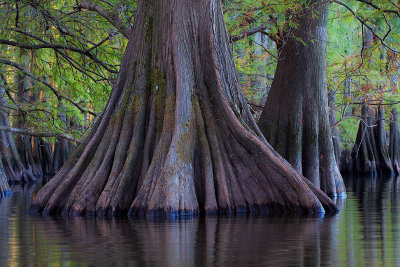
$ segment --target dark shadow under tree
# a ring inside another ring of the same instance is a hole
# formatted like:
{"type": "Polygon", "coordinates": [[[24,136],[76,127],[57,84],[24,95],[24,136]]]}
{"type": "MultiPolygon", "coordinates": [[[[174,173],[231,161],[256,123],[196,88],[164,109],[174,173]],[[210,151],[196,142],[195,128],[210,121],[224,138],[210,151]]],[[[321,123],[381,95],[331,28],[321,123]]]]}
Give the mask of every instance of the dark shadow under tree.
{"type": "Polygon", "coordinates": [[[240,88],[227,35],[220,1],[210,0],[186,1],[149,0],[139,2],[133,31],[122,61],[121,69],[104,112],[95,125],[91,133],[75,151],[63,167],[38,193],[33,201],[30,211],[34,213],[73,215],[116,215],[128,213],[132,216],[148,216],[159,215],[174,216],[219,212],[286,213],[318,213],[336,210],[335,205],[325,194],[298,173],[270,147],[262,136],[250,113],[240,88]]]}

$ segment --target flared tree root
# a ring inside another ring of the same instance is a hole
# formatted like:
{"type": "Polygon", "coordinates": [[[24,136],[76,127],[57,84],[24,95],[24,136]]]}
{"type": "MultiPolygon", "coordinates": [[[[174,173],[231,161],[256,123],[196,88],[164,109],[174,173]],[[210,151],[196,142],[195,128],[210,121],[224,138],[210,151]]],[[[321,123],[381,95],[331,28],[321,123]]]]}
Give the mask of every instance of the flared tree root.
{"type": "Polygon", "coordinates": [[[333,202],[321,191],[300,175],[267,144],[251,116],[245,100],[240,90],[231,54],[221,8],[219,1],[202,0],[193,2],[179,0],[170,2],[158,0],[139,2],[133,34],[123,58],[121,70],[103,114],[86,140],[77,148],[64,166],[37,194],[30,209],[32,213],[72,215],[116,215],[128,213],[132,216],[183,216],[204,213],[231,213],[240,212],[263,213],[320,214],[337,210],[333,202]]]}

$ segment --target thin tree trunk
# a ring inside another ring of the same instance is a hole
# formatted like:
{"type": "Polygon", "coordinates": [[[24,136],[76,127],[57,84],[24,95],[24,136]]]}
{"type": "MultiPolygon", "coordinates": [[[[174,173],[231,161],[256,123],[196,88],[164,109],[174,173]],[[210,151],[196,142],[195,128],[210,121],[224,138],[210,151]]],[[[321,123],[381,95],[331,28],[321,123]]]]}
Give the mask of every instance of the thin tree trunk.
{"type": "Polygon", "coordinates": [[[31,207],[31,212],[48,214],[60,213],[64,215],[114,215],[128,212],[132,216],[152,216],[157,215],[180,216],[197,214],[201,211],[208,213],[252,212],[257,213],[318,213],[336,210],[336,206],[325,194],[302,177],[267,144],[254,121],[240,89],[228,40],[220,1],[210,0],[189,1],[183,0],[168,1],[162,0],[139,1],[133,32],[123,58],[120,72],[104,112],[85,141],[80,145],[59,172],[38,192],[31,207]]]}
{"type": "MultiPolygon", "coordinates": [[[[54,145],[54,149],[53,154],[52,163],[50,171],[50,175],[53,176],[60,170],[62,166],[67,160],[71,153],[71,149],[70,144],[67,140],[59,137],[54,145]]],[[[66,116],[62,113],[59,115],[59,119],[64,122],[64,123],[67,128],[69,127],[66,116]]],[[[61,110],[63,107],[61,104],[60,106],[61,110]]]]}
{"type": "Polygon", "coordinates": [[[377,112],[375,112],[365,104],[364,104],[362,108],[361,120],[359,126],[355,144],[352,151],[352,161],[354,165],[353,171],[357,173],[372,175],[373,176],[389,174],[393,174],[393,170],[386,143],[386,135],[384,121],[383,107],[379,105],[377,112]],[[377,115],[373,114],[377,113],[377,115]]]}
{"type": "MultiPolygon", "coordinates": [[[[337,126],[333,126],[335,127],[331,127],[332,137],[332,141],[334,149],[334,153],[336,162],[340,170],[340,159],[341,153],[340,142],[340,138],[337,126]]],[[[330,92],[329,95],[329,121],[330,125],[334,125],[336,122],[336,97],[335,92],[330,92]]]]}
{"type": "Polygon", "coordinates": [[[324,192],[331,196],[345,196],[345,187],[335,159],[334,149],[329,121],[327,87],[326,45],[327,41],[327,4],[320,0],[311,0],[308,7],[297,17],[298,27],[288,38],[279,41],[278,46],[280,58],[267,101],[259,121],[259,125],[261,130],[270,144],[301,173],[324,192]]]}
{"type": "Polygon", "coordinates": [[[374,116],[373,111],[364,104],[361,111],[361,118],[354,147],[351,154],[353,161],[354,166],[353,171],[357,173],[368,174],[375,176],[377,175],[376,160],[375,143],[373,131],[373,123],[372,119],[374,116]]]}
{"type": "MultiPolygon", "coordinates": [[[[0,167],[0,173],[5,173],[7,179],[10,184],[29,183],[37,181],[30,170],[25,168],[21,161],[20,157],[18,152],[12,135],[10,132],[1,130],[0,133],[0,154],[2,161],[2,163],[0,167]],[[4,167],[4,171],[1,170],[4,167]]],[[[0,75],[0,125],[3,126],[10,127],[9,119],[6,107],[6,93],[5,84],[3,79],[4,77],[0,75]]]]}
{"type": "Polygon", "coordinates": [[[376,127],[374,127],[374,136],[376,141],[376,145],[377,157],[379,164],[378,169],[381,175],[393,175],[394,173],[389,155],[387,142],[386,135],[385,124],[384,109],[383,105],[379,105],[377,110],[376,123],[376,127]]]}
{"type": "MultiPolygon", "coordinates": [[[[16,147],[21,159],[21,161],[25,169],[29,170],[35,178],[42,177],[43,173],[40,166],[35,160],[33,156],[32,137],[24,135],[18,135],[16,138],[16,147]]],[[[21,107],[27,106],[31,99],[29,96],[28,90],[30,87],[30,79],[22,73],[18,73],[16,77],[17,89],[18,87],[17,95],[17,99],[21,107]]],[[[17,112],[16,120],[14,124],[16,128],[22,129],[26,129],[26,115],[22,110],[17,112]]],[[[20,50],[20,54],[21,61],[26,61],[22,64],[29,69],[30,59],[28,52],[24,50],[20,50]]]]}
{"type": "Polygon", "coordinates": [[[393,117],[390,123],[390,133],[389,154],[390,158],[393,168],[394,172],[398,175],[400,174],[400,134],[399,117],[398,113],[397,108],[393,108],[392,111],[393,117]]]}

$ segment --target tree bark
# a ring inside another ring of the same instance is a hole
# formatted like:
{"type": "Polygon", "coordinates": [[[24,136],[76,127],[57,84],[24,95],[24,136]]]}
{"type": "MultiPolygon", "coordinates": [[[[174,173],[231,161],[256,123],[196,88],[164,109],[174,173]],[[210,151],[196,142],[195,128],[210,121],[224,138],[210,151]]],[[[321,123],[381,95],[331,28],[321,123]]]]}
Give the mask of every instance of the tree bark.
{"type": "Polygon", "coordinates": [[[267,144],[254,121],[240,89],[229,44],[220,2],[215,0],[184,1],[149,0],[139,2],[133,31],[122,61],[121,69],[104,112],[97,122],[91,133],[75,151],[59,172],[39,191],[32,204],[30,211],[34,213],[73,215],[117,215],[129,212],[130,216],[150,216],[163,215],[172,217],[197,214],[201,211],[207,213],[251,212],[256,213],[318,213],[336,210],[336,206],[325,194],[302,177],[267,144]]]}
{"type": "Polygon", "coordinates": [[[12,193],[8,183],[5,171],[1,159],[0,161],[0,198],[5,197],[12,194],[10,193],[12,193]]]}
{"type": "MultiPolygon", "coordinates": [[[[340,169],[340,158],[341,154],[340,141],[339,130],[338,132],[337,126],[333,126],[334,127],[331,127],[332,138],[332,142],[334,150],[335,159],[339,169],[340,169]]],[[[328,99],[329,105],[329,123],[330,125],[334,125],[336,122],[336,96],[335,92],[329,92],[329,101],[328,99]]]]}
{"type": "Polygon", "coordinates": [[[298,26],[292,34],[278,42],[278,48],[280,57],[275,75],[267,101],[259,121],[259,127],[270,144],[301,173],[324,192],[333,197],[345,197],[345,187],[335,159],[328,113],[326,49],[327,37],[327,4],[320,0],[312,0],[297,18],[298,26]]]}
{"type": "Polygon", "coordinates": [[[384,109],[383,105],[379,105],[377,110],[376,123],[376,127],[374,127],[374,136],[376,141],[377,151],[377,159],[379,160],[379,164],[378,169],[381,175],[393,175],[394,173],[391,162],[388,150],[387,140],[386,135],[385,124],[384,109]]]}
{"type": "MultiPolygon", "coordinates": [[[[52,163],[50,171],[50,176],[54,176],[61,168],[62,166],[67,160],[71,153],[71,147],[69,141],[65,139],[61,138],[57,138],[56,142],[54,145],[53,155],[52,159],[52,163]]],[[[68,122],[66,117],[62,112],[59,116],[60,120],[62,120],[66,126],[67,127],[69,126],[67,122],[68,122]]]]}
{"type": "Polygon", "coordinates": [[[383,108],[381,105],[376,112],[365,104],[364,103],[361,113],[361,119],[354,147],[351,154],[353,166],[353,171],[357,173],[370,175],[373,176],[389,174],[393,174],[393,170],[389,155],[387,150],[385,129],[384,120],[383,108]]]}
{"type": "Polygon", "coordinates": [[[390,135],[389,150],[389,154],[390,158],[393,168],[394,172],[398,175],[400,174],[400,134],[399,117],[398,113],[397,108],[393,108],[392,112],[393,116],[393,117],[390,123],[390,135]]]}
{"type": "MultiPolygon", "coordinates": [[[[29,170],[35,178],[43,177],[43,173],[39,164],[35,161],[33,156],[32,137],[24,135],[17,135],[15,143],[19,155],[22,163],[25,169],[29,170]]],[[[28,90],[30,87],[31,82],[28,76],[23,73],[19,72],[16,77],[17,89],[17,99],[20,105],[23,107],[30,101],[29,92],[28,90]]],[[[16,128],[26,129],[26,114],[22,111],[18,111],[14,124],[16,128]]],[[[26,61],[22,64],[29,69],[30,60],[29,55],[25,50],[21,50],[20,55],[21,61],[26,61]]]]}
{"type": "MultiPolygon", "coordinates": [[[[7,179],[10,184],[21,184],[35,182],[36,179],[30,169],[26,169],[22,163],[21,159],[18,152],[12,135],[9,131],[0,130],[0,154],[2,162],[0,168],[0,181],[1,179],[1,173],[4,173],[7,179]]],[[[0,126],[10,127],[9,119],[9,115],[6,110],[6,94],[5,85],[2,75],[0,78],[0,126]]]]}

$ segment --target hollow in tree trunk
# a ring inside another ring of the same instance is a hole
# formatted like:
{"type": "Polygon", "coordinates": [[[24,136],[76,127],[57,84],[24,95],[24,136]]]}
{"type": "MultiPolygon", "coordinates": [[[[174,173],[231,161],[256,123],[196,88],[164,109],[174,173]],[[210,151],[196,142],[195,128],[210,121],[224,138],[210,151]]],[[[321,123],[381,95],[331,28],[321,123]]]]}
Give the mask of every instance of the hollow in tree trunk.
{"type": "Polygon", "coordinates": [[[297,18],[298,26],[291,35],[277,42],[280,57],[267,101],[259,121],[260,128],[268,142],[297,170],[328,195],[345,197],[345,187],[335,159],[328,113],[326,49],[327,37],[327,4],[320,0],[311,0],[308,7],[297,18]]]}
{"type": "Polygon", "coordinates": [[[265,142],[250,113],[240,89],[229,45],[220,2],[213,0],[185,1],[148,0],[139,2],[133,32],[123,58],[120,72],[104,112],[98,120],[91,133],[75,151],[59,172],[38,192],[31,207],[31,212],[48,214],[59,213],[66,215],[114,215],[128,212],[132,216],[147,216],[158,215],[175,216],[196,214],[202,211],[207,213],[220,212],[289,213],[317,213],[335,210],[335,205],[325,194],[302,177],[265,142]]]}

